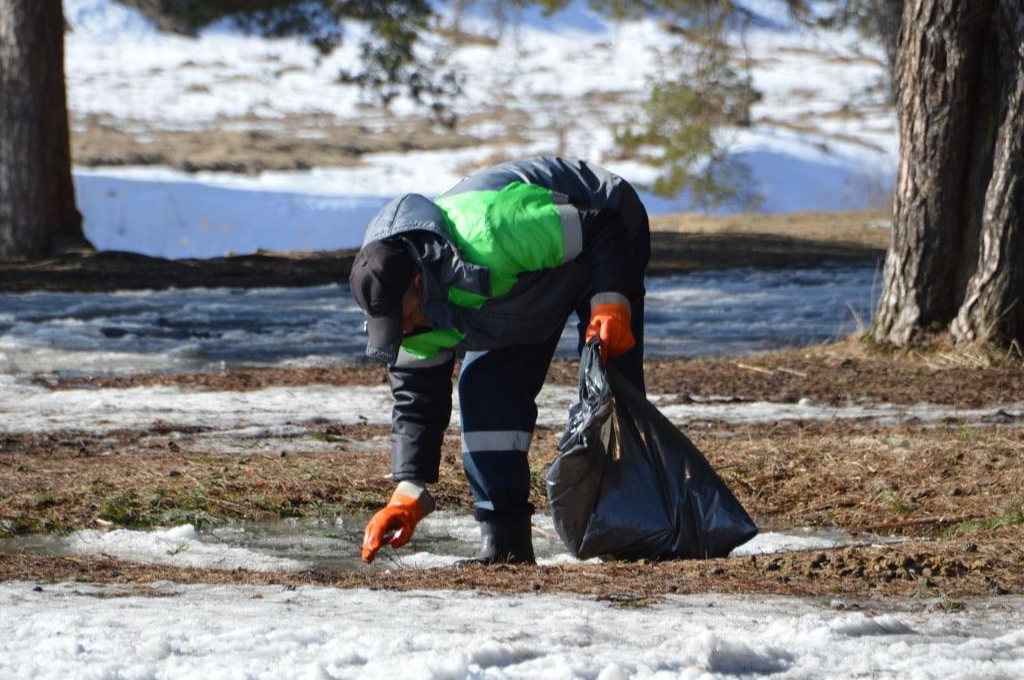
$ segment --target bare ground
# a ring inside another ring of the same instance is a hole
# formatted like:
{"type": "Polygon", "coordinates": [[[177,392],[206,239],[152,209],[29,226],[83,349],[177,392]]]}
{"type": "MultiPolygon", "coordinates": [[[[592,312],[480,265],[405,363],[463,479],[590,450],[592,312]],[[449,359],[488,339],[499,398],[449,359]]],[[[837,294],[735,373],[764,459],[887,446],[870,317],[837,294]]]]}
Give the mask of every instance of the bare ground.
{"type": "MultiPolygon", "coordinates": [[[[6,435],[0,441],[0,478],[6,493],[0,501],[0,529],[9,532],[69,530],[105,523],[141,527],[181,520],[255,519],[279,516],[313,516],[376,509],[390,493],[387,426],[322,426],[310,429],[299,441],[277,440],[256,451],[251,439],[213,445],[204,432],[129,431],[98,436],[79,433],[6,435]]],[[[686,431],[761,525],[771,527],[814,526],[928,537],[952,527],[970,528],[971,523],[1019,514],[1024,496],[1024,429],[954,425],[942,427],[890,426],[867,422],[836,421],[829,423],[783,422],[768,426],[707,424],[686,431]]],[[[469,510],[473,503],[462,472],[459,438],[453,434],[445,440],[439,481],[431,487],[442,508],[469,510]]],[[[533,478],[532,501],[542,510],[547,507],[542,476],[557,453],[558,430],[539,430],[531,455],[533,478]]]]}
{"type": "MultiPolygon", "coordinates": [[[[816,267],[826,265],[879,265],[883,258],[889,231],[872,225],[887,223],[884,213],[870,211],[832,214],[810,213],[777,216],[745,215],[720,218],[684,215],[653,219],[652,255],[647,274],[653,276],[742,267],[767,269],[816,267]]],[[[36,290],[72,292],[231,286],[247,287],[323,285],[347,282],[355,250],[308,253],[259,252],[255,254],[197,260],[193,259],[169,260],[122,252],[74,252],[35,262],[0,261],[0,292],[26,292],[36,290]]]]}
{"type": "MultiPolygon", "coordinates": [[[[618,606],[642,606],[667,593],[709,592],[954,598],[941,606],[959,607],[955,598],[1024,592],[1024,432],[1010,412],[979,425],[952,420],[929,427],[918,424],[884,425],[870,421],[792,422],[750,426],[703,423],[686,431],[764,529],[812,525],[911,538],[907,543],[700,562],[374,571],[329,571],[259,574],[140,565],[101,557],[0,556],[0,580],[153,584],[159,581],[390,588],[471,588],[491,592],[576,592],[608,599],[618,606]]],[[[311,425],[305,436],[257,442],[168,426],[99,436],[82,433],[0,435],[0,533],[66,531],[93,526],[147,526],[172,522],[321,515],[378,508],[390,492],[386,427],[311,425]]],[[[681,401],[720,397],[736,400],[794,401],[805,397],[826,405],[875,400],[907,405],[922,401],[968,408],[1019,402],[1024,394],[1024,373],[1019,358],[974,354],[940,345],[895,357],[854,341],[752,358],[651,361],[647,372],[651,393],[675,393],[681,401]]],[[[795,267],[826,262],[875,262],[888,236],[876,212],[844,215],[748,216],[714,219],[686,215],[656,220],[654,272],[666,273],[727,266],[795,267]]],[[[351,253],[279,254],[174,263],[120,254],[85,255],[29,264],[0,263],[0,290],[95,290],[172,285],[308,285],[345,279],[351,253]]],[[[179,376],[133,376],[49,384],[52,389],[170,384],[189,389],[246,390],[278,385],[383,383],[386,377],[378,366],[349,366],[300,369],[268,369],[179,376]]],[[[460,466],[459,441],[453,434],[445,441],[440,480],[433,488],[443,509],[468,509],[472,503],[460,466]]],[[[531,455],[534,503],[544,510],[543,473],[554,456],[559,432],[541,430],[531,455]]],[[[548,380],[569,386],[577,380],[575,362],[555,362],[548,380]]]]}
{"type": "MultiPolygon", "coordinates": [[[[569,567],[391,571],[380,573],[325,571],[270,575],[135,565],[99,557],[0,556],[0,579],[150,583],[157,581],[408,588],[473,588],[491,592],[574,592],[609,598],[627,607],[667,593],[746,592],[815,595],[892,595],[957,598],[1005,593],[1024,594],[1024,495],[1024,428],[946,423],[936,427],[836,421],[744,426],[707,423],[687,431],[763,529],[812,526],[911,538],[910,543],[691,563],[583,565],[569,567]]],[[[302,437],[266,442],[255,454],[252,439],[211,445],[211,433],[167,427],[97,436],[79,433],[7,435],[0,439],[0,532],[65,531],[92,526],[150,526],[155,524],[298,516],[325,516],[377,508],[389,495],[387,427],[323,425],[313,427],[302,437]]],[[[442,508],[469,510],[472,501],[461,469],[458,437],[446,438],[439,482],[432,487],[442,508]]],[[[543,472],[556,454],[557,430],[538,431],[531,457],[534,504],[545,510],[543,472]]]]}
{"type": "Polygon", "coordinates": [[[362,155],[373,153],[420,151],[463,148],[480,144],[480,139],[412,118],[390,118],[388,127],[375,130],[361,124],[340,122],[333,116],[289,116],[278,121],[238,118],[194,130],[179,130],[148,127],[145,121],[104,121],[95,117],[75,120],[71,139],[73,160],[76,165],[89,167],[110,166],[165,166],[188,172],[210,171],[255,174],[265,171],[307,170],[314,167],[360,165],[362,155]]]}

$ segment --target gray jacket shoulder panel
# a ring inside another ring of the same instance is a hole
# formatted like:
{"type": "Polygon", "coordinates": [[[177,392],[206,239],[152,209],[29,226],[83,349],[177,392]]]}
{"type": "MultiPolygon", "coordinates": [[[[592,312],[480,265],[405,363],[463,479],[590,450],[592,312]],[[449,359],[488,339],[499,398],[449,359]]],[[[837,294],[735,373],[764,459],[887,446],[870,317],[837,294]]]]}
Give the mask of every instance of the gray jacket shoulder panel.
{"type": "Polygon", "coordinates": [[[471,191],[499,190],[513,182],[520,182],[542,186],[553,191],[566,195],[571,203],[581,208],[596,209],[608,208],[617,209],[621,200],[622,179],[602,167],[580,160],[571,160],[558,157],[538,157],[505,163],[479,172],[464,179],[441,196],[448,196],[471,191]]]}

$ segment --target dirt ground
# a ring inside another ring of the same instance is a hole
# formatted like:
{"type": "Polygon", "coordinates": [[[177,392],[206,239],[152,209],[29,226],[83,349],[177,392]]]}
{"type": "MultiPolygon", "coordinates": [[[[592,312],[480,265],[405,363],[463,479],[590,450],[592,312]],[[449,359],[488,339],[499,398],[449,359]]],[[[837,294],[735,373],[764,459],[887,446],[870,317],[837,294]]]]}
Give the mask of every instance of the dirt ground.
{"type": "Polygon", "coordinates": [[[369,153],[424,151],[480,145],[481,140],[415,119],[391,117],[387,128],[376,131],[357,123],[340,123],[336,117],[324,116],[290,116],[275,122],[259,119],[236,118],[217,126],[191,130],[160,129],[148,126],[145,121],[104,121],[95,117],[74,119],[71,139],[73,162],[79,166],[165,166],[188,172],[210,171],[255,174],[265,171],[307,170],[313,167],[347,166],[358,165],[362,156],[369,153]]]}
{"type": "MultiPolygon", "coordinates": [[[[643,606],[671,593],[712,592],[861,597],[897,595],[959,609],[966,597],[1024,593],[1024,433],[1019,414],[996,410],[1024,399],[1024,368],[1018,356],[992,357],[941,345],[893,356],[854,339],[838,343],[749,358],[653,360],[647,364],[649,390],[683,402],[709,400],[795,402],[805,398],[819,404],[928,402],[965,408],[993,408],[986,421],[884,424],[869,420],[789,421],[749,426],[703,421],[685,429],[762,528],[827,527],[908,539],[903,543],[709,561],[361,572],[320,570],[292,573],[228,572],[134,564],[104,557],[0,555],[0,580],[136,583],[142,593],[161,581],[387,588],[467,588],[490,592],[576,592],[608,600],[616,606],[643,606]]],[[[322,423],[300,435],[261,442],[222,440],[200,429],[165,426],[111,433],[0,434],[0,535],[125,526],[138,528],[189,521],[202,525],[235,519],[322,517],[377,508],[390,493],[387,427],[322,423]]],[[[716,267],[795,267],[831,263],[878,263],[888,236],[883,213],[709,218],[685,215],[655,220],[653,273],[678,273],[716,267]]],[[[199,285],[313,285],[345,280],[351,252],[310,254],[263,254],[206,261],[168,261],[118,253],[74,255],[38,263],[0,263],[0,290],[102,290],[199,285]]],[[[379,366],[244,370],[194,375],[145,375],[45,383],[51,389],[169,385],[202,390],[249,390],[272,386],[384,384],[386,376],[379,366]]],[[[442,508],[469,510],[472,500],[462,472],[459,437],[452,431],[445,441],[439,482],[431,487],[442,508]]],[[[557,430],[539,430],[531,456],[533,503],[545,511],[544,471],[556,454],[557,430]]],[[[576,384],[576,362],[558,360],[549,372],[549,383],[576,384]]]]}
{"type": "MultiPolygon", "coordinates": [[[[880,265],[888,239],[887,218],[883,212],[866,211],[834,214],[802,213],[779,216],[746,215],[717,218],[683,215],[652,220],[652,255],[647,274],[652,276],[741,267],[768,269],[814,267],[825,265],[880,265]]],[[[71,292],[234,286],[256,287],[324,285],[347,282],[355,250],[306,253],[260,252],[255,254],[198,260],[192,259],[170,260],[123,252],[69,253],[49,259],[32,262],[0,261],[0,292],[56,291],[71,292]]]]}
{"type": "MultiPolygon", "coordinates": [[[[160,580],[215,583],[327,584],[341,587],[422,588],[475,588],[490,592],[573,592],[614,599],[626,604],[668,593],[745,592],[815,595],[894,595],[956,598],[1007,593],[1024,594],[1024,496],[1024,431],[1018,428],[888,426],[839,422],[766,426],[711,425],[688,432],[764,530],[796,526],[836,527],[913,540],[883,547],[858,547],[689,563],[584,565],[570,567],[418,570],[369,573],[319,571],[270,575],[134,565],[101,557],[52,557],[0,555],[0,579],[151,583],[160,580]]],[[[393,485],[383,478],[388,469],[386,427],[324,427],[309,434],[332,442],[333,452],[302,455],[280,453],[215,455],[203,451],[202,433],[125,432],[102,438],[80,435],[5,437],[0,458],[0,483],[7,492],[0,504],[0,526],[14,531],[129,526],[283,516],[332,516],[339,511],[372,510],[385,501],[393,485]]],[[[432,487],[442,509],[470,509],[471,500],[460,466],[458,438],[447,438],[439,482],[432,487]]],[[[558,432],[542,431],[537,438],[531,460],[534,477],[532,500],[544,511],[543,472],[555,453],[558,432]]]]}
{"type": "MultiPolygon", "coordinates": [[[[961,597],[1024,592],[1024,428],[1015,427],[1018,416],[1010,413],[981,424],[960,422],[883,424],[865,419],[744,425],[715,422],[696,423],[685,430],[765,531],[805,525],[911,539],[906,543],[694,563],[583,565],[569,567],[403,571],[369,574],[343,572],[261,575],[131,565],[106,558],[0,556],[0,579],[65,580],[148,583],[157,580],[406,588],[456,587],[498,592],[575,591],[628,603],[675,592],[738,592],[961,597]]],[[[67,531],[88,527],[143,527],[192,521],[201,525],[232,519],[326,516],[378,508],[390,493],[387,426],[311,425],[303,436],[269,442],[255,454],[245,440],[214,449],[206,431],[169,426],[99,435],[80,433],[0,435],[0,533],[67,531]],[[318,445],[316,452],[301,452],[303,443],[318,445]]],[[[776,398],[787,391],[837,401],[882,396],[905,404],[926,397],[941,403],[991,405],[1024,395],[1021,365],[965,368],[935,353],[895,363],[852,342],[773,355],[746,362],[734,359],[652,362],[647,371],[657,389],[683,387],[681,393],[734,393],[743,399],[776,398]]],[[[125,386],[158,382],[200,389],[253,389],[273,384],[367,384],[384,378],[377,368],[271,370],[182,377],[151,376],[101,381],[97,385],[125,386]]],[[[442,508],[469,511],[472,501],[461,467],[460,440],[453,430],[445,440],[439,482],[431,487],[442,508]]],[[[545,511],[544,472],[557,453],[558,430],[539,430],[531,455],[533,503],[545,511]]],[[[560,383],[573,381],[574,365],[563,361],[551,372],[560,383]]]]}

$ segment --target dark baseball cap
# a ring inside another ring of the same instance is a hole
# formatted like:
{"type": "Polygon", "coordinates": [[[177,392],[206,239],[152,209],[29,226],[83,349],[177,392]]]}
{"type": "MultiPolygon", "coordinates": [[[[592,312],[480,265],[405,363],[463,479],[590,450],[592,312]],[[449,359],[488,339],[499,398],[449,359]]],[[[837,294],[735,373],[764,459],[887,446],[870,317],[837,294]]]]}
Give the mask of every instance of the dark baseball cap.
{"type": "Polygon", "coordinates": [[[364,245],[354,260],[349,281],[352,293],[357,303],[365,312],[369,339],[366,352],[368,356],[395,364],[403,335],[403,320],[402,299],[410,284],[413,274],[415,263],[402,242],[394,240],[378,240],[364,245]]]}

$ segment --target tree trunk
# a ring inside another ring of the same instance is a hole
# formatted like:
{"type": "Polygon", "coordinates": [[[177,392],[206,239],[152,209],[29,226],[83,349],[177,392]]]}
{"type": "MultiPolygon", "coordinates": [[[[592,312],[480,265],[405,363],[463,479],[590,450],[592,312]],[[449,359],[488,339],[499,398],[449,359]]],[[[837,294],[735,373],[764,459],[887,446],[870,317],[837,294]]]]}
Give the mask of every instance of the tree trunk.
{"type": "Polygon", "coordinates": [[[1005,341],[1022,340],[1024,304],[1017,304],[1024,275],[1024,179],[1022,85],[1021,25],[1024,20],[1024,3],[1020,0],[906,0],[900,37],[896,81],[901,147],[891,242],[885,267],[884,290],[874,319],[874,340],[903,347],[923,332],[951,328],[957,340],[1005,341]]]}
{"type": "Polygon", "coordinates": [[[1024,2],[1011,9],[1009,2],[1004,2],[998,11],[995,23],[1002,26],[997,43],[999,71],[1004,76],[998,90],[1000,103],[998,131],[993,156],[993,171],[986,191],[980,229],[981,242],[977,268],[968,283],[966,297],[952,326],[953,337],[959,341],[1024,342],[1024,211],[1024,2]]]}
{"type": "Polygon", "coordinates": [[[76,208],[71,173],[63,52],[64,23],[61,0],[0,0],[0,259],[33,258],[64,248],[89,246],[82,231],[81,217],[76,208]]]}

